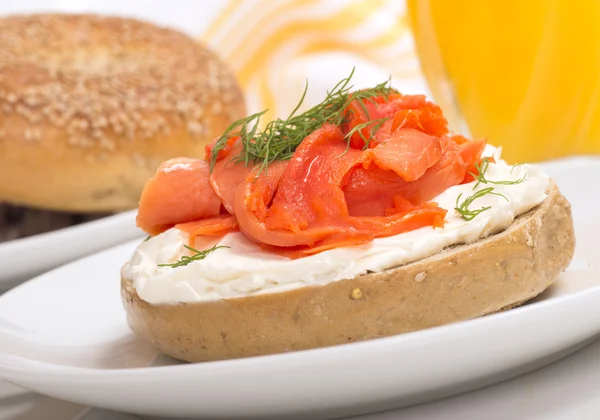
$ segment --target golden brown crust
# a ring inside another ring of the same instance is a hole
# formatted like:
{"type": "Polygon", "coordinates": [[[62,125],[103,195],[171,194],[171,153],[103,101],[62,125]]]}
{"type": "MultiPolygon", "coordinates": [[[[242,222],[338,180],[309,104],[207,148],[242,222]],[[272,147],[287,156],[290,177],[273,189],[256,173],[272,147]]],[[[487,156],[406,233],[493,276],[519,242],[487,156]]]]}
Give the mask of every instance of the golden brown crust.
{"type": "Polygon", "coordinates": [[[245,114],[243,96],[231,72],[212,52],[182,33],[135,20],[91,15],[34,15],[0,18],[0,201],[66,211],[112,211],[136,207],[142,187],[163,160],[179,156],[203,157],[205,144],[224,131],[229,124],[245,114]]]}
{"type": "Polygon", "coordinates": [[[122,295],[130,326],[137,334],[150,340],[164,353],[176,358],[194,362],[252,356],[334,345],[402,333],[473,318],[519,305],[543,292],[567,266],[574,253],[574,233],[569,204],[553,184],[547,199],[537,207],[516,219],[507,230],[472,244],[455,246],[422,260],[379,273],[368,274],[322,286],[305,287],[287,292],[203,303],[172,305],[153,305],[139,299],[129,279],[122,279],[122,295]]]}

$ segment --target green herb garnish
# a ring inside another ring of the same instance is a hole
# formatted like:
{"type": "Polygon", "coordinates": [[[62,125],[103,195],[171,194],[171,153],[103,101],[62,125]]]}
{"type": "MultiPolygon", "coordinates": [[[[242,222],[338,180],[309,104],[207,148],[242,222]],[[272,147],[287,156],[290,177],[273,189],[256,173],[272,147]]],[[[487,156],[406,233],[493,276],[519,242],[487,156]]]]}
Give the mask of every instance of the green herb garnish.
{"type": "MultiPolygon", "coordinates": [[[[491,206],[482,207],[478,209],[473,210],[469,208],[475,200],[489,194],[500,196],[504,198],[508,202],[508,198],[502,194],[494,192],[494,187],[489,187],[480,190],[468,197],[461,203],[459,204],[462,194],[462,192],[457,198],[455,207],[455,211],[460,214],[463,219],[468,221],[473,219],[478,215],[485,211],[489,210],[491,206]]],[[[473,187],[473,191],[481,184],[508,185],[516,185],[526,181],[526,175],[516,180],[509,180],[493,181],[485,177],[488,168],[490,163],[489,158],[485,157],[481,162],[475,164],[477,174],[470,172],[473,177],[477,181],[473,187]]],[[[511,169],[511,173],[515,166],[511,169]]]]}
{"type": "Polygon", "coordinates": [[[346,134],[345,138],[349,140],[354,133],[358,133],[361,138],[365,143],[364,149],[368,148],[371,140],[374,136],[377,131],[381,128],[384,123],[390,119],[390,117],[386,117],[380,119],[372,120],[359,124],[354,127],[346,134]],[[369,128],[369,135],[368,139],[364,134],[362,129],[369,128]]]}
{"type": "Polygon", "coordinates": [[[514,170],[518,167],[523,165],[527,163],[521,162],[523,163],[520,163],[512,165],[510,172],[512,174],[514,170]]]}
{"type": "Polygon", "coordinates": [[[459,204],[460,200],[462,196],[462,193],[458,195],[456,202],[455,209],[456,212],[459,213],[464,220],[469,221],[473,219],[478,215],[483,212],[489,210],[491,206],[482,207],[474,210],[469,208],[473,203],[477,199],[489,194],[500,196],[509,201],[507,197],[502,194],[494,192],[494,187],[489,187],[478,191],[472,195],[466,198],[463,202],[459,204]]]}
{"type": "Polygon", "coordinates": [[[148,235],[144,240],[143,242],[146,242],[152,238],[152,235],[148,235]]]}
{"type": "MultiPolygon", "coordinates": [[[[213,149],[211,159],[211,169],[216,164],[218,152],[224,148],[230,138],[239,136],[242,143],[243,149],[240,155],[233,158],[234,161],[260,165],[259,173],[263,170],[267,169],[269,164],[278,160],[288,160],[306,136],[327,123],[339,125],[344,122],[349,105],[356,100],[366,113],[367,119],[369,116],[364,101],[375,103],[372,98],[380,96],[386,97],[397,91],[392,88],[390,79],[369,89],[360,90],[350,93],[354,86],[349,83],[354,73],[354,68],[349,76],[341,80],[332,90],[328,92],[323,102],[298,115],[296,113],[303,103],[307,93],[308,81],[298,104],[286,119],[279,118],[268,123],[261,131],[258,127],[260,120],[267,110],[257,113],[233,123],[217,141],[213,149]]],[[[371,121],[366,125],[379,124],[379,121],[371,121]]]]}
{"type": "Polygon", "coordinates": [[[485,177],[485,174],[488,168],[490,163],[487,157],[483,159],[481,163],[475,163],[475,166],[478,173],[476,174],[469,172],[473,177],[477,181],[473,188],[474,191],[480,184],[509,185],[516,185],[521,183],[525,181],[527,175],[525,175],[518,179],[513,181],[509,180],[495,181],[490,180],[485,177]]]}
{"type": "Polygon", "coordinates": [[[201,260],[205,259],[209,254],[220,248],[230,248],[227,246],[213,246],[212,248],[201,251],[187,245],[184,245],[184,247],[194,253],[193,255],[189,256],[182,256],[181,259],[173,263],[158,264],[159,267],[170,267],[175,268],[185,266],[194,261],[201,260]]]}

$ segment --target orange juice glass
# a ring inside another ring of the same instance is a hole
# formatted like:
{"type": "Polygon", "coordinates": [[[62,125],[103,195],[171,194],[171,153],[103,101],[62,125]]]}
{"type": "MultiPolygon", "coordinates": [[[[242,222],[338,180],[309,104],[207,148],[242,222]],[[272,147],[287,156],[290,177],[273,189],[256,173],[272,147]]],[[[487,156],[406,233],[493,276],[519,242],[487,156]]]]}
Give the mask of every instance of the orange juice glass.
{"type": "Polygon", "coordinates": [[[489,142],[503,147],[503,156],[509,161],[539,161],[573,154],[600,153],[600,0],[407,0],[409,14],[422,67],[434,97],[448,115],[452,128],[462,130],[464,122],[473,137],[487,137],[489,142]]]}

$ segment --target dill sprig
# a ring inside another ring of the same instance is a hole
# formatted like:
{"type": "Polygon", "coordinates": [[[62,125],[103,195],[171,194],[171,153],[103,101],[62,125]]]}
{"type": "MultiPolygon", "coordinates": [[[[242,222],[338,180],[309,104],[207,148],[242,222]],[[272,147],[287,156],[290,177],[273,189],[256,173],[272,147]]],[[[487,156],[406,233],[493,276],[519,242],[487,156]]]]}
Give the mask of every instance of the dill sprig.
{"type": "Polygon", "coordinates": [[[520,178],[516,180],[507,180],[493,181],[485,177],[485,173],[487,172],[490,162],[488,157],[482,159],[481,163],[475,163],[477,174],[470,172],[470,173],[477,182],[473,187],[473,191],[481,184],[507,185],[516,185],[521,183],[526,180],[526,175],[524,175],[520,178]]]}
{"type": "Polygon", "coordinates": [[[205,259],[209,254],[220,248],[230,248],[227,246],[216,246],[216,245],[211,248],[204,250],[198,250],[194,248],[184,244],[184,247],[194,253],[193,255],[189,256],[182,256],[181,259],[173,263],[158,264],[159,267],[170,267],[175,268],[185,266],[194,261],[201,260],[205,259]]]}
{"type": "Polygon", "coordinates": [[[354,133],[358,133],[358,134],[364,142],[365,145],[364,148],[367,149],[376,132],[382,127],[384,123],[390,119],[390,117],[386,117],[380,119],[372,120],[359,124],[354,127],[346,134],[345,138],[350,139],[354,133]],[[369,137],[365,136],[363,132],[367,127],[369,130],[369,137]]]}
{"type": "Polygon", "coordinates": [[[258,129],[260,119],[269,109],[250,115],[231,124],[217,140],[211,154],[211,171],[217,161],[218,152],[224,148],[230,138],[237,136],[245,136],[247,137],[254,136],[258,129]]]}
{"type": "Polygon", "coordinates": [[[471,209],[469,208],[473,203],[476,200],[484,196],[489,194],[493,195],[500,196],[509,201],[505,195],[498,193],[494,192],[494,187],[488,187],[478,191],[472,195],[467,197],[463,202],[459,204],[460,200],[462,196],[462,192],[458,195],[455,206],[455,211],[461,215],[464,220],[469,221],[473,219],[478,215],[485,211],[489,210],[492,206],[487,206],[476,209],[471,209]]]}
{"type": "MultiPolygon", "coordinates": [[[[389,94],[398,92],[391,87],[391,79],[379,84],[372,88],[351,92],[354,86],[350,83],[354,73],[354,68],[349,76],[337,83],[326,95],[325,100],[300,114],[295,115],[305,101],[308,85],[308,80],[303,93],[294,109],[286,119],[278,118],[268,123],[262,130],[258,129],[261,116],[265,114],[266,110],[252,115],[233,123],[217,141],[213,149],[211,159],[211,169],[216,162],[218,152],[223,149],[231,137],[239,136],[243,147],[241,154],[233,159],[238,162],[243,162],[247,165],[252,164],[260,165],[259,173],[267,168],[270,163],[279,160],[287,160],[291,158],[294,152],[304,138],[327,123],[339,125],[345,121],[349,105],[356,99],[368,118],[369,114],[364,101],[375,103],[373,98],[381,96],[387,98],[389,94]]],[[[380,123],[375,120],[375,125],[380,123]]],[[[369,122],[369,126],[374,122],[369,122]]]]}
{"type": "Polygon", "coordinates": [[[526,164],[527,163],[524,162],[520,163],[512,165],[510,172],[511,175],[515,169],[521,166],[526,164]]]}

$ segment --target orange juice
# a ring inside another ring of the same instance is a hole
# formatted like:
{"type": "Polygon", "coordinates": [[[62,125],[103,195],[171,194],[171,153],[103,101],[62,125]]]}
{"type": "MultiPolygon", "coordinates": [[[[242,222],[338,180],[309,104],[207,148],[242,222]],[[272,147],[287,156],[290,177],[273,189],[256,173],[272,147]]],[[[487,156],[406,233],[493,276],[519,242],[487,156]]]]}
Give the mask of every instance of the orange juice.
{"type": "Polygon", "coordinates": [[[503,156],[510,161],[537,161],[573,154],[600,153],[600,0],[407,0],[417,48],[423,69],[435,98],[450,117],[453,128],[459,129],[463,118],[474,137],[487,137],[490,143],[503,146],[503,156]]]}

